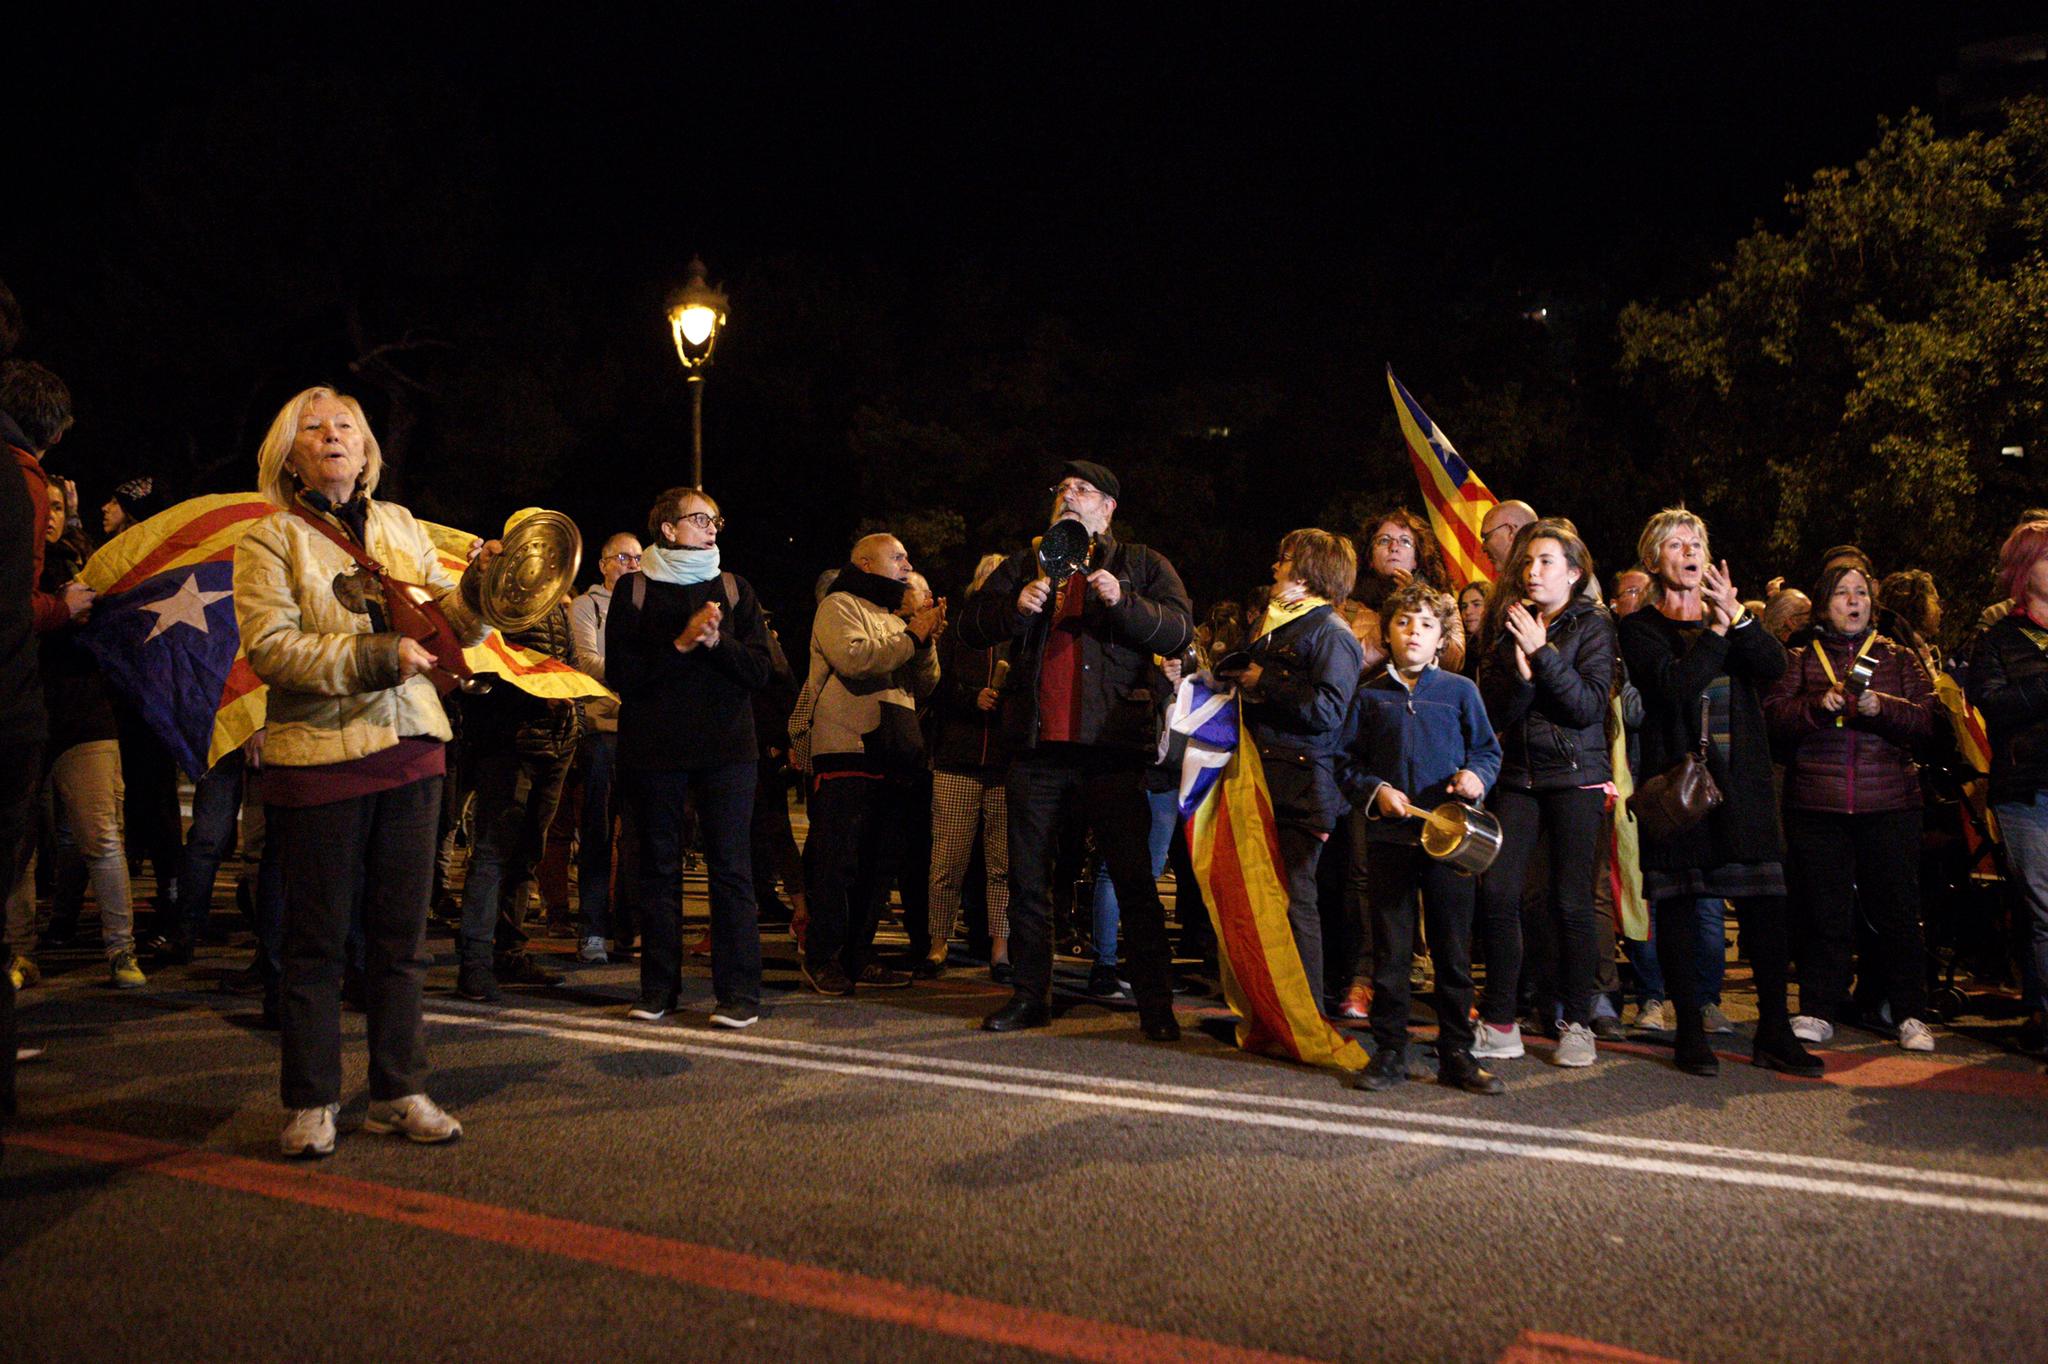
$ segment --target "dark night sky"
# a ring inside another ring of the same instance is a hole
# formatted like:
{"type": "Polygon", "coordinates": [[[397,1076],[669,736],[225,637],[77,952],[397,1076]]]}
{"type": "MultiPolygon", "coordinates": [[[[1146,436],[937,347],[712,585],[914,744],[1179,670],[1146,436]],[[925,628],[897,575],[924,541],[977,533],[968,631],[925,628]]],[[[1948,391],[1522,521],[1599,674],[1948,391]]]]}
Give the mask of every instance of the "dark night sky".
{"type": "MultiPolygon", "coordinates": [[[[1326,385],[1329,359],[1392,360],[1420,393],[1454,378],[1396,352],[1403,329],[1459,326],[1451,302],[1481,293],[1579,301],[1603,328],[1627,299],[1697,290],[1713,260],[1818,166],[1846,163],[1874,141],[1877,116],[1939,106],[1935,83],[1959,40],[2012,29],[2024,10],[1937,6],[1605,7],[1446,7],[1412,19],[1389,7],[1316,8],[1252,25],[1224,11],[1114,6],[1116,17],[1061,21],[1012,9],[918,13],[864,5],[735,20],[674,9],[652,30],[584,18],[543,27],[386,27],[336,13],[323,33],[287,32],[256,16],[51,35],[9,57],[10,193],[0,263],[31,324],[24,350],[67,375],[81,413],[68,456],[90,499],[166,447],[253,461],[253,448],[215,452],[345,352],[308,334],[292,280],[301,260],[363,292],[392,320],[451,290],[483,313],[540,279],[560,291],[564,365],[678,390],[659,308],[695,251],[733,288],[734,330],[706,412],[714,489],[722,439],[767,444],[768,417],[719,413],[720,382],[749,355],[747,280],[800,273],[875,280],[898,295],[874,320],[881,346],[913,351],[936,331],[915,321],[965,274],[1129,357],[1147,384],[1205,386],[1251,378],[1326,385]],[[269,369],[229,350],[211,370],[160,308],[125,316],[123,290],[182,267],[160,243],[169,227],[271,263],[243,297],[216,282],[177,302],[204,347],[210,326],[261,335],[269,369]]],[[[753,519],[780,514],[808,573],[858,517],[840,486],[801,462],[733,489],[753,519]]],[[[624,516],[667,478],[637,467],[593,493],[586,462],[569,462],[559,503],[587,517],[624,516]]],[[[1385,421],[1376,365],[1328,401],[1343,422],[1385,421]]],[[[445,441],[464,416],[442,409],[430,416],[445,441]]],[[[1037,471],[1025,471],[1014,492],[1036,497],[1037,471]]],[[[1263,523],[1247,571],[1265,562],[1263,523]]]]}

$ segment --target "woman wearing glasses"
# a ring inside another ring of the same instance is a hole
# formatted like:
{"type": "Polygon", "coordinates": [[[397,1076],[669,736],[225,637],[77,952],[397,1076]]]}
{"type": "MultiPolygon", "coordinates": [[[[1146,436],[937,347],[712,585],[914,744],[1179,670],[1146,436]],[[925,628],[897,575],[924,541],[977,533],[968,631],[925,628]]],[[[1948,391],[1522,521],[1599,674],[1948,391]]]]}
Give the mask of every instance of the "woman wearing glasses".
{"type": "Polygon", "coordinates": [[[761,964],[749,836],[758,758],[751,697],[771,680],[772,664],[762,613],[751,585],[721,567],[718,537],[725,523],[714,501],[697,488],[677,487],[661,493],[649,514],[649,539],[637,571],[619,578],[605,625],[605,679],[620,698],[618,754],[625,797],[633,805],[639,869],[635,909],[644,939],[640,1001],[628,1016],[651,1023],[665,1016],[679,1000],[681,969],[681,877],[686,796],[695,798],[709,871],[714,1009],[710,1021],[719,1027],[744,1028],[758,1016],[761,964]]]}

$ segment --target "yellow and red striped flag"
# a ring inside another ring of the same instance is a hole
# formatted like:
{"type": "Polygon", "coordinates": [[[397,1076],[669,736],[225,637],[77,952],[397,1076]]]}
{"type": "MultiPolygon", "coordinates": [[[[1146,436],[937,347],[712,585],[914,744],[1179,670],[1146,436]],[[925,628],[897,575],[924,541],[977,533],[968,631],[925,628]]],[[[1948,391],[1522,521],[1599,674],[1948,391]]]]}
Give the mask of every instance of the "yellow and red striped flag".
{"type": "Polygon", "coordinates": [[[1193,868],[1211,914],[1225,999],[1238,1016],[1237,1043],[1241,1049],[1348,1071],[1362,1069],[1369,1059],[1363,1047],[1325,1020],[1310,987],[1291,929],[1274,815],[1257,748],[1245,736],[1235,692],[1212,690],[1198,679],[1183,681],[1170,723],[1186,740],[1180,801],[1193,868]]]}
{"type": "MultiPolygon", "coordinates": [[[[258,492],[202,496],[181,502],[121,534],[93,555],[78,576],[100,594],[82,640],[94,653],[110,681],[132,701],[194,779],[265,725],[267,689],[251,668],[241,647],[231,594],[234,549],[249,528],[278,509],[258,492]]],[[[508,644],[496,630],[464,653],[473,671],[497,673],[513,686],[549,698],[612,695],[603,685],[565,662],[508,644]]],[[[461,576],[472,535],[422,521],[451,576],[461,576]]]]}
{"type": "Polygon", "coordinates": [[[1481,526],[1485,516],[1499,502],[1400,382],[1388,365],[1387,380],[1408,451],[1444,560],[1459,590],[1472,581],[1492,582],[1491,564],[1482,548],[1481,526]]]}

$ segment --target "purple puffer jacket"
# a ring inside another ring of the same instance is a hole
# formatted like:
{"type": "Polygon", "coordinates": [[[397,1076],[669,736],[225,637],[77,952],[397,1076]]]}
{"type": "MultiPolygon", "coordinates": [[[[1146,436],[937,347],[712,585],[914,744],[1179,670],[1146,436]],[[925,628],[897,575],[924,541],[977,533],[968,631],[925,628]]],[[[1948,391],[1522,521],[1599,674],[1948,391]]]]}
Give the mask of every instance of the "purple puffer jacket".
{"type": "MultiPolygon", "coordinates": [[[[1791,665],[1764,697],[1764,711],[1775,749],[1786,764],[1784,795],[1788,809],[1851,814],[1917,809],[1923,804],[1913,749],[1932,736],[1936,700],[1924,666],[1912,651],[1880,636],[1868,656],[1877,664],[1869,689],[1880,697],[1876,716],[1858,715],[1852,707],[1842,713],[1842,725],[1820,703],[1832,684],[1812,644],[1791,654],[1791,665]]],[[[1866,635],[1845,637],[1822,631],[1816,638],[1838,678],[1846,676],[1866,635]]]]}

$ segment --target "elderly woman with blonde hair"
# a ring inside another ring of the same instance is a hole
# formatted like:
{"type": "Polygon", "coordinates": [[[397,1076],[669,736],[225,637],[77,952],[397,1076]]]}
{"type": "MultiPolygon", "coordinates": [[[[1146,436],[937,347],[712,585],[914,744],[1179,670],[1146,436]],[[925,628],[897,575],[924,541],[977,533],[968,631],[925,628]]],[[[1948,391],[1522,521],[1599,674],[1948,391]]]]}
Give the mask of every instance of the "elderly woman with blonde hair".
{"type": "Polygon", "coordinates": [[[1655,836],[1646,829],[1640,846],[1645,895],[1654,904],[1656,945],[1677,1016],[1675,1061],[1681,1070],[1703,1076],[1718,1073],[1718,1061],[1706,1033],[1733,1030],[1704,996],[1723,956],[1722,901],[1735,904],[1746,958],[1753,967],[1759,1013],[1752,1054],[1755,1065],[1810,1077],[1824,1069],[1794,1035],[1787,1006],[1789,959],[1784,852],[1762,696],[1789,667],[1785,649],[1743,605],[1726,562],[1711,560],[1706,523],[1680,506],[1653,514],[1639,537],[1638,557],[1654,580],[1648,604],[1620,621],[1621,656],[1643,700],[1642,773],[1661,774],[1700,750],[1725,801],[1690,826],[1655,836]]]}
{"type": "Polygon", "coordinates": [[[461,643],[478,643],[486,632],[477,601],[483,563],[497,546],[479,546],[459,586],[441,565],[426,532],[404,508],[372,497],[382,471],[381,450],[356,399],[316,386],[288,400],[266,433],[259,456],[259,487],[278,510],[249,529],[236,548],[233,591],[243,647],[255,674],[269,686],[263,794],[268,825],[287,875],[281,1000],[283,1151],[288,1156],[324,1156],[333,1150],[341,1084],[340,991],[351,909],[360,901],[363,915],[370,1102],[363,1130],[431,1144],[459,1137],[462,1126],[424,1094],[425,1059],[421,1018],[425,931],[449,725],[430,675],[437,661],[426,646],[395,629],[377,576],[362,567],[358,554],[431,595],[461,643]]]}

